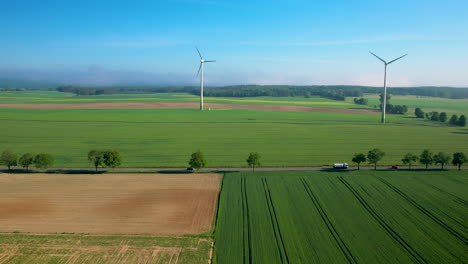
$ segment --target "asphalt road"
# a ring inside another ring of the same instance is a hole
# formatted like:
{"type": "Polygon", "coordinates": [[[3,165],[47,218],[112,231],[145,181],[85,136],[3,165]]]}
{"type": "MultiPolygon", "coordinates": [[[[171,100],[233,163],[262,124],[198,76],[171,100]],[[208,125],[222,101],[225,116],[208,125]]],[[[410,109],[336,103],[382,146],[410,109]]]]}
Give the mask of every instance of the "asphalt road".
{"type": "MultiPolygon", "coordinates": [[[[187,168],[99,168],[98,171],[101,172],[156,172],[187,172],[187,168]]],[[[313,171],[324,170],[336,170],[331,167],[261,167],[259,168],[255,168],[256,171],[305,171],[309,170],[313,171]]],[[[94,168],[49,168],[46,172],[67,173],[91,173],[95,171],[94,168]]],[[[207,172],[236,171],[250,171],[253,169],[243,167],[245,168],[206,168],[200,169],[200,171],[207,172]]],[[[425,170],[425,166],[412,166],[412,170],[425,170]]],[[[21,168],[16,167],[12,168],[12,172],[26,172],[21,168]]],[[[381,166],[376,168],[379,170],[393,170],[388,166],[381,166]]],[[[429,166],[428,170],[440,170],[441,166],[429,166]]],[[[374,167],[361,166],[360,170],[373,170],[374,167]]],[[[459,168],[456,166],[445,166],[444,169],[454,170],[459,168]]],[[[0,172],[8,172],[7,167],[0,167],[0,172]]],[[[408,170],[407,166],[399,167],[399,170],[408,170]]],[[[357,170],[357,167],[349,167],[348,170],[357,170]]],[[[39,171],[36,169],[31,167],[30,171],[39,171]]],[[[462,166],[461,169],[468,169],[468,166],[462,166]]]]}

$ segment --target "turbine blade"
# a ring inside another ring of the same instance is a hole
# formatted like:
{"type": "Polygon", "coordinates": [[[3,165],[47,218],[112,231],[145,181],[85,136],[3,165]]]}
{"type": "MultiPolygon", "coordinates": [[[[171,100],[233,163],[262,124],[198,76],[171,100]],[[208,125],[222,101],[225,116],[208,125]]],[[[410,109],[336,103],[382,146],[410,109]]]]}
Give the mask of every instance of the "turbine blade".
{"type": "Polygon", "coordinates": [[[207,61],[206,60],[203,62],[217,62],[215,60],[211,60],[207,61]]]}
{"type": "Polygon", "coordinates": [[[370,53],[380,60],[385,64],[387,64],[387,62],[381,58],[379,57],[375,54],[369,51],[370,53]]]}
{"type": "Polygon", "coordinates": [[[196,49],[200,57],[200,59],[203,59],[201,54],[197,47],[196,48],[196,49]]]}
{"type": "Polygon", "coordinates": [[[388,64],[390,64],[408,55],[406,54],[404,55],[399,57],[387,63],[388,64]]]}
{"type": "Polygon", "coordinates": [[[197,73],[197,78],[200,74],[201,68],[202,67],[202,63],[201,62],[197,73]]]}

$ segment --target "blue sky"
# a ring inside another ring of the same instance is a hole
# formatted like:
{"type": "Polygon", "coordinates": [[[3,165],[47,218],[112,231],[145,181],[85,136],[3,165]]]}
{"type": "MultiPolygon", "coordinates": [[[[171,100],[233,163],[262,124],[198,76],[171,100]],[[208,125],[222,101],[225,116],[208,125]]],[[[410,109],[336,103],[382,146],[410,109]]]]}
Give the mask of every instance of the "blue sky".
{"type": "Polygon", "coordinates": [[[292,0],[288,1],[200,0],[103,1],[71,0],[14,1],[0,0],[1,19],[0,36],[0,78],[16,78],[39,79],[79,85],[166,84],[197,84],[198,56],[194,47],[198,46],[207,59],[214,59],[218,62],[207,65],[205,77],[207,85],[244,84],[335,84],[382,85],[383,65],[367,52],[372,51],[385,59],[390,60],[408,52],[407,57],[388,67],[389,86],[447,85],[468,87],[468,1],[314,1],[292,0]]]}

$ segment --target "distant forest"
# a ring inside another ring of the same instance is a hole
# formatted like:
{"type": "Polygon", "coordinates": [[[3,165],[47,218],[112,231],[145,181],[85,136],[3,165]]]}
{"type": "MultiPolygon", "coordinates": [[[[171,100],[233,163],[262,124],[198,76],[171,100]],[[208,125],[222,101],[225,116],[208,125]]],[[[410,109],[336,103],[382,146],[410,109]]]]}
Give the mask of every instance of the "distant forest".
{"type": "MultiPolygon", "coordinates": [[[[256,97],[260,96],[283,97],[297,97],[295,96],[306,97],[317,96],[337,100],[345,100],[345,97],[361,97],[366,93],[378,94],[382,92],[382,87],[354,86],[343,85],[329,86],[300,86],[278,85],[238,85],[234,86],[212,87],[206,87],[203,94],[208,97],[256,97]]],[[[200,91],[198,87],[189,86],[177,87],[85,87],[61,86],[56,89],[62,92],[70,92],[79,95],[103,95],[133,93],[161,93],[184,92],[199,96],[200,91]]],[[[454,99],[461,99],[468,98],[468,88],[438,87],[400,87],[396,88],[389,88],[388,92],[394,95],[410,95],[421,96],[438,97],[454,99]]]]}

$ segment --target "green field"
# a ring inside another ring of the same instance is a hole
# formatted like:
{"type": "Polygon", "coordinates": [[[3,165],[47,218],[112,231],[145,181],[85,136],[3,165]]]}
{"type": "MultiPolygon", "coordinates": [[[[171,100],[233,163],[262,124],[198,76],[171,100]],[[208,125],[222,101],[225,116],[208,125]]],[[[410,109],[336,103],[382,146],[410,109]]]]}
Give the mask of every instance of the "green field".
{"type": "Polygon", "coordinates": [[[466,225],[468,201],[467,189],[468,171],[418,172],[405,171],[391,172],[354,171],[346,172],[312,172],[276,172],[230,173],[225,175],[220,200],[216,234],[215,257],[216,263],[397,263],[467,263],[467,232],[466,225]]]}
{"type": "Polygon", "coordinates": [[[200,150],[204,152],[211,167],[231,167],[246,166],[245,160],[249,152],[256,151],[262,155],[262,165],[275,167],[290,166],[316,166],[329,165],[335,162],[349,162],[355,152],[365,152],[377,146],[387,153],[381,164],[399,164],[402,157],[406,152],[420,153],[424,148],[451,153],[468,149],[468,132],[466,128],[451,127],[434,122],[399,116],[388,116],[388,124],[380,125],[378,115],[359,115],[327,113],[273,112],[267,111],[235,110],[199,111],[195,109],[146,109],[56,110],[0,109],[0,151],[10,149],[20,154],[27,152],[49,152],[56,158],[55,167],[88,167],[87,156],[88,150],[112,148],[122,152],[124,159],[123,167],[157,167],[186,166],[191,153],[200,150]]]}
{"type": "MultiPolygon", "coordinates": [[[[0,104],[23,103],[79,103],[102,102],[198,102],[200,97],[186,93],[162,93],[140,94],[119,94],[107,95],[85,96],[77,96],[71,93],[65,93],[56,91],[34,90],[18,91],[0,92],[0,104]]],[[[232,97],[227,98],[211,97],[205,97],[205,102],[210,103],[239,104],[258,104],[281,105],[293,105],[332,108],[373,108],[379,105],[378,96],[374,94],[366,94],[364,97],[369,99],[369,105],[367,106],[353,104],[353,97],[348,97],[345,102],[318,97],[305,98],[303,97],[244,97],[240,98],[232,97]]],[[[413,115],[414,108],[419,107],[428,112],[433,111],[445,112],[457,114],[468,114],[468,99],[453,99],[429,97],[407,96],[397,96],[393,95],[390,104],[405,105],[409,107],[408,115],[413,115]]]]}
{"type": "Polygon", "coordinates": [[[19,234],[0,234],[0,263],[34,263],[38,264],[55,263],[126,263],[130,264],[139,263],[185,263],[189,264],[200,263],[204,264],[208,262],[212,242],[210,238],[200,237],[179,237],[181,238],[138,236],[99,236],[72,234],[40,235],[19,234]]]}
{"type": "MultiPolygon", "coordinates": [[[[392,95],[389,103],[396,105],[405,105],[409,108],[408,115],[414,115],[414,109],[417,107],[422,108],[423,111],[428,112],[435,111],[442,112],[446,112],[450,114],[455,114],[459,115],[463,114],[468,115],[468,99],[452,99],[432,97],[409,96],[404,96],[392,95]]],[[[367,94],[363,97],[368,98],[370,107],[379,106],[379,96],[372,94],[367,94]]],[[[352,102],[352,98],[348,98],[347,101],[352,102]]]]}
{"type": "MultiPolygon", "coordinates": [[[[140,94],[121,94],[105,95],[77,96],[71,93],[65,93],[54,91],[40,91],[24,91],[0,92],[0,104],[25,103],[69,103],[114,102],[199,102],[199,97],[188,93],[162,93],[140,94]]],[[[333,100],[319,97],[303,98],[305,97],[243,97],[239,98],[233,97],[226,98],[212,97],[205,97],[205,103],[211,103],[234,104],[257,104],[280,105],[294,105],[333,108],[361,108],[364,107],[353,103],[333,100]]]]}

